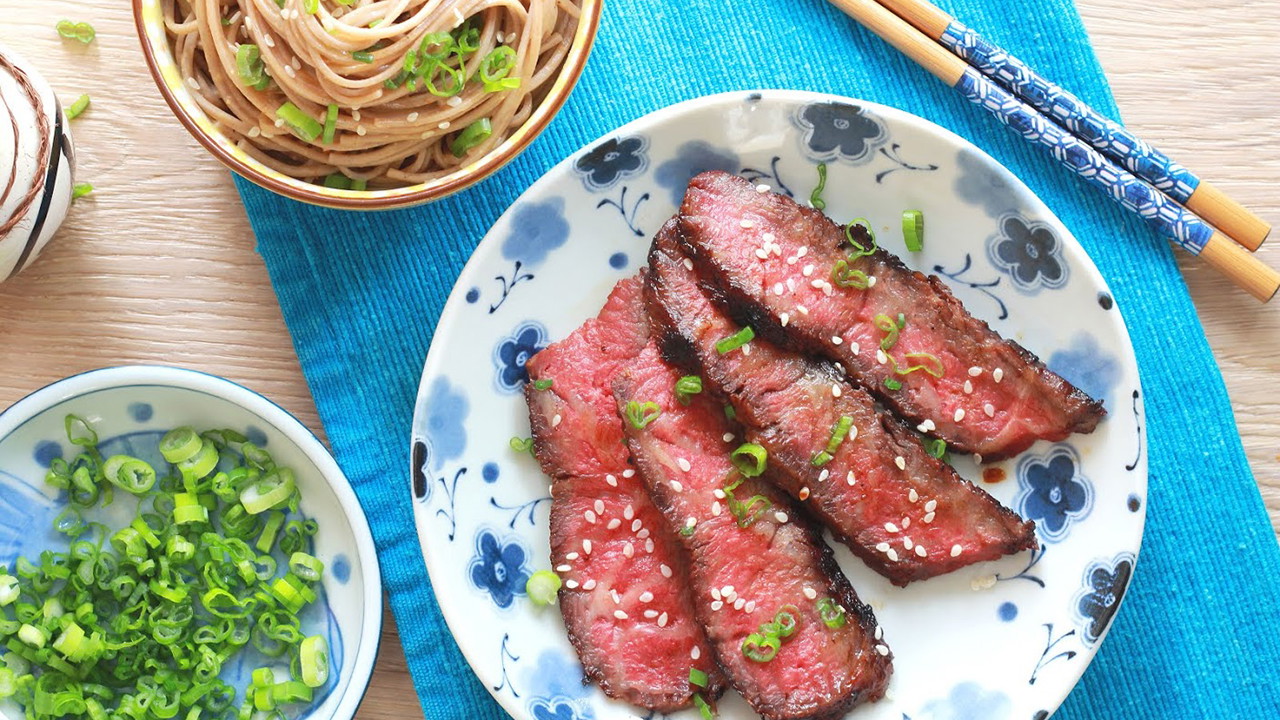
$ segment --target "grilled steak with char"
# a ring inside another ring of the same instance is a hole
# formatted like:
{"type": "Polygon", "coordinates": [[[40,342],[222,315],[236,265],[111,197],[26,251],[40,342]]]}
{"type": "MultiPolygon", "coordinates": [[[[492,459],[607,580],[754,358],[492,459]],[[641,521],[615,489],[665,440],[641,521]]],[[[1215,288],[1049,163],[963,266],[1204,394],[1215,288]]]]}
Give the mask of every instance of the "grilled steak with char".
{"type": "Polygon", "coordinates": [[[656,418],[644,424],[624,422],[628,445],[639,472],[666,521],[666,533],[679,538],[690,559],[690,580],[696,612],[706,628],[720,665],[754,711],[768,720],[825,720],[843,717],[854,705],[882,698],[891,672],[891,658],[871,610],[861,603],[812,522],[785,495],[759,477],[744,477],[732,464],[730,454],[741,442],[719,404],[700,394],[681,404],[672,391],[682,375],[662,360],[654,344],[629,363],[614,386],[620,412],[626,416],[646,407],[656,418]],[[795,625],[793,633],[781,640],[775,656],[763,661],[758,649],[744,644],[781,612],[795,625]]]}
{"type": "Polygon", "coordinates": [[[847,232],[819,212],[775,193],[761,192],[741,178],[721,172],[707,172],[692,179],[680,211],[681,240],[701,273],[718,286],[734,319],[772,341],[789,349],[822,355],[842,364],[849,376],[914,425],[946,441],[953,450],[976,453],[989,461],[1014,456],[1039,439],[1058,441],[1073,432],[1091,432],[1106,413],[1100,404],[1045,367],[1036,357],[1016,343],[1003,339],[984,322],[972,316],[937,278],[907,269],[897,257],[880,248],[861,258],[851,251],[850,237],[868,250],[874,246],[870,235],[855,227],[847,232]],[[886,329],[901,318],[905,322],[896,330],[886,329]]]}
{"type": "Polygon", "coordinates": [[[898,585],[943,574],[964,566],[1035,547],[1034,523],[1024,521],[982,490],[959,477],[952,467],[927,453],[916,434],[891,415],[878,409],[870,395],[849,383],[831,364],[789,352],[759,338],[736,350],[720,353],[715,344],[741,329],[720,311],[707,293],[719,291],[711,283],[703,283],[676,242],[678,222],[672,221],[662,228],[651,249],[645,295],[655,335],[661,336],[669,358],[700,373],[704,383],[730,402],[749,439],[768,448],[771,478],[817,517],[868,566],[898,585]],[[830,449],[833,433],[843,417],[852,420],[846,437],[830,449]],[[814,456],[831,449],[829,461],[821,464],[814,456]]]}

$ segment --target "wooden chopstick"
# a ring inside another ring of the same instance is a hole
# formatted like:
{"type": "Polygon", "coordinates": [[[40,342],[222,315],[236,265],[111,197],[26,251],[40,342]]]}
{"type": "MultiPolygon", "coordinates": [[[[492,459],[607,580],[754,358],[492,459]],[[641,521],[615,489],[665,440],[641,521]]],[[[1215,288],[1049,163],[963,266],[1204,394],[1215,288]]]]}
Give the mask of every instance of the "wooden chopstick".
{"type": "Polygon", "coordinates": [[[1012,94],[875,0],[829,0],[837,7],[976,104],[982,107],[1027,140],[1050,153],[1061,163],[1114,200],[1152,224],[1172,241],[1191,253],[1199,256],[1237,285],[1262,302],[1270,300],[1280,288],[1280,273],[1263,263],[1221,232],[1147,182],[1135,176],[1012,94]]]}
{"type": "Polygon", "coordinates": [[[1074,95],[1038,74],[1025,63],[980,35],[926,0],[877,0],[883,5],[981,72],[1100,152],[1186,207],[1250,251],[1256,251],[1269,234],[1271,226],[1225,194],[1120,125],[1098,112],[1074,95]]]}

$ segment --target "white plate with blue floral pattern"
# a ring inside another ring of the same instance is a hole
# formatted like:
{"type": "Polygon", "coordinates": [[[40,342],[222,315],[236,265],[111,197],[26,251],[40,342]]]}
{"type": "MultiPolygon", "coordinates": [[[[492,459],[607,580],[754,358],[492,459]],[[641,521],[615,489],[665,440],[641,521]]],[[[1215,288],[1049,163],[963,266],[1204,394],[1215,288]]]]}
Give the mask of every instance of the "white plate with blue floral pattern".
{"type": "MultiPolygon", "coordinates": [[[[442,316],[423,372],[413,426],[412,484],[417,532],[441,609],[466,658],[492,695],[518,720],[614,720],[655,717],[587,687],[557,611],[533,606],[523,592],[529,574],[549,567],[548,482],[531,456],[510,450],[508,439],[530,435],[522,393],[527,358],[595,314],[612,286],[643,263],[650,237],[675,210],[688,180],[700,170],[725,169],[806,202],[817,180],[816,165],[827,163],[826,212],[838,222],[867,216],[885,246],[915,268],[939,275],[974,314],[1035,352],[1052,368],[1104,403],[1110,414],[1095,432],[1056,443],[1040,442],[1016,458],[989,466],[985,476],[967,457],[954,460],[959,472],[1035,523],[1042,548],[901,589],[874,574],[840,547],[836,555],[861,597],[874,608],[896,659],[888,697],[849,713],[855,720],[1043,720],[1055,710],[1076,683],[1105,636],[1134,570],[1144,523],[1147,486],[1144,423],[1136,363],[1125,325],[1100,274],[1061,222],[1012,174],[966,140],[900,110],[846,98],[787,90],[713,95],[660,110],[608,134],[550,170],[496,222],[463,271],[442,316]],[[900,232],[903,209],[921,209],[926,223],[924,251],[907,253],[900,232]]],[[[720,706],[722,717],[736,720],[755,716],[730,692],[720,706]]]]}

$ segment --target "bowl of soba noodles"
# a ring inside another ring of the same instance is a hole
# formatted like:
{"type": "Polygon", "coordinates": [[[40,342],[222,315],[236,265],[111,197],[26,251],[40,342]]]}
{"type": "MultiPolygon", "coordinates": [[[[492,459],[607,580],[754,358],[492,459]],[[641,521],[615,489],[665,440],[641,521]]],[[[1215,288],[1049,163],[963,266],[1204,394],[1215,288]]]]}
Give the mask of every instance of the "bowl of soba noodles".
{"type": "Polygon", "coordinates": [[[517,155],[546,127],[567,98],[585,65],[599,21],[602,0],[131,0],[145,58],[161,92],[175,115],[201,144],[234,172],[269,190],[311,204],[350,209],[384,209],[424,203],[454,193],[487,177],[517,155]]]}

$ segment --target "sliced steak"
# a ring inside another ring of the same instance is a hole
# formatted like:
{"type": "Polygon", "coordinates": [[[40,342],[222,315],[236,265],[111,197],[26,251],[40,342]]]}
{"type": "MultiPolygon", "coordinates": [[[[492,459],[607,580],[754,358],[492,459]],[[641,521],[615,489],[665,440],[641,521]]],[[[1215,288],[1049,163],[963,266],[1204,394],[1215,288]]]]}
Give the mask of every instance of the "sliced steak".
{"type": "MultiPolygon", "coordinates": [[[[813,524],[782,493],[760,478],[743,477],[730,460],[731,453],[741,442],[719,404],[704,396],[694,396],[686,407],[672,393],[681,374],[662,360],[655,344],[629,363],[614,387],[621,414],[626,415],[629,403],[661,412],[644,426],[623,422],[630,450],[645,483],[665,519],[664,533],[679,538],[690,559],[690,582],[698,615],[706,628],[720,664],[753,710],[768,720],[788,720],[842,718],[854,705],[882,698],[891,672],[891,655],[870,608],[861,603],[813,524]],[[748,639],[785,609],[796,625],[770,659],[748,657],[748,639]]],[[[644,612],[650,617],[658,614],[657,606],[644,612]]]]}
{"type": "MultiPolygon", "coordinates": [[[[1091,432],[1106,413],[1100,404],[1045,367],[1034,355],[1012,341],[1004,340],[984,322],[973,317],[937,278],[908,270],[897,257],[881,249],[868,256],[851,259],[845,231],[817,210],[802,207],[783,195],[760,192],[746,180],[721,172],[708,172],[692,179],[681,209],[681,238],[700,271],[720,287],[726,308],[737,322],[751,325],[759,335],[788,348],[823,355],[842,364],[849,376],[894,410],[959,451],[977,453],[989,461],[1018,454],[1038,439],[1060,440],[1074,432],[1091,432]],[[838,262],[865,274],[872,284],[865,289],[838,286],[833,280],[838,262]],[[898,320],[900,313],[905,322],[888,352],[880,350],[887,333],[874,320],[898,320]],[[923,364],[941,376],[922,370],[901,372],[923,364]]],[[[873,245],[868,234],[860,233],[864,247],[873,245]]]]}
{"type": "Polygon", "coordinates": [[[723,675],[714,664],[708,640],[694,612],[682,550],[669,533],[656,531],[665,522],[630,464],[610,385],[622,368],[638,354],[648,340],[639,277],[620,282],[597,318],[591,319],[572,334],[535,355],[527,364],[531,381],[526,387],[536,457],[552,480],[550,537],[553,565],[564,581],[558,600],[569,635],[590,680],[597,682],[607,695],[665,713],[689,706],[696,688],[689,685],[689,668],[697,667],[710,675],[709,695],[716,698],[724,687],[723,675]],[[551,387],[539,391],[532,383],[551,379],[551,387]],[[647,609],[662,610],[660,620],[644,616],[647,609]]]}
{"type": "Polygon", "coordinates": [[[704,383],[728,399],[751,440],[768,448],[771,478],[825,523],[866,564],[898,585],[943,574],[964,566],[1035,547],[1034,523],[1024,521],[982,490],[960,478],[950,466],[927,453],[916,434],[887,413],[879,410],[868,393],[848,383],[831,364],[788,352],[763,340],[754,340],[742,348],[721,354],[715,344],[741,329],[721,313],[705,291],[716,289],[700,280],[675,243],[676,223],[671,221],[659,233],[650,252],[646,299],[656,334],[661,334],[669,357],[700,372],[704,383]],[[835,426],[844,416],[853,420],[847,436],[820,468],[814,464],[815,455],[828,447],[835,426]]]}

